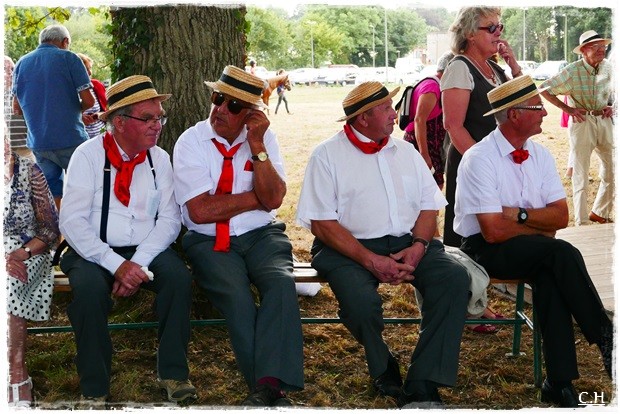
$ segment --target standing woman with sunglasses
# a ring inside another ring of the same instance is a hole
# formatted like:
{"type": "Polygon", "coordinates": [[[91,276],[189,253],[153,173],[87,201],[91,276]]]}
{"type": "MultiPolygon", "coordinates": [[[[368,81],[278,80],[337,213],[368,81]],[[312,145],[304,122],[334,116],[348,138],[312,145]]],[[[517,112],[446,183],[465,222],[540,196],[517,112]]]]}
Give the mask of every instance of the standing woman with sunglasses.
{"type": "MultiPolygon", "coordinates": [[[[456,55],[445,70],[440,83],[442,93],[443,119],[447,135],[446,139],[451,141],[447,154],[446,169],[446,197],[448,204],[445,209],[443,241],[446,246],[461,247],[461,236],[453,230],[454,211],[457,171],[462,155],[473,145],[494,130],[496,126],[494,118],[482,116],[491,109],[487,96],[490,90],[508,80],[507,76],[494,59],[498,54],[510,66],[512,78],[523,75],[514,54],[507,41],[500,39],[504,26],[500,22],[501,10],[496,7],[463,7],[450,27],[452,52],[456,55]]],[[[467,325],[467,327],[477,333],[490,334],[497,332],[496,326],[489,324],[467,325]]],[[[495,313],[491,308],[486,308],[482,315],[469,315],[470,318],[500,319],[504,316],[495,313]]]]}
{"type": "Polygon", "coordinates": [[[442,99],[444,118],[444,126],[451,141],[448,151],[446,169],[446,197],[449,204],[446,206],[443,239],[445,245],[460,247],[462,237],[453,231],[454,207],[457,170],[461,158],[467,149],[487,135],[496,127],[494,118],[482,116],[491,109],[487,97],[487,92],[509,79],[503,70],[491,59],[498,53],[510,67],[512,77],[523,75],[511,48],[506,40],[500,39],[504,26],[500,23],[501,10],[496,7],[465,7],[460,10],[450,29],[451,35],[451,47],[456,56],[447,67],[441,80],[442,99]]]}

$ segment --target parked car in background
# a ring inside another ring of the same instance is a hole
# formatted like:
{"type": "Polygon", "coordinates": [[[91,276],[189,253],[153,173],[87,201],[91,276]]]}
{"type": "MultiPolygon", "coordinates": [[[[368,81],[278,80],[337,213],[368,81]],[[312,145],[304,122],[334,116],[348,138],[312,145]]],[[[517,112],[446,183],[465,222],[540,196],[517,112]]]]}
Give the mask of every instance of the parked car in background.
{"type": "Polygon", "coordinates": [[[310,85],[315,82],[319,72],[317,68],[299,68],[288,72],[289,76],[289,81],[293,84],[297,85],[301,84],[310,85]]]}
{"type": "Polygon", "coordinates": [[[532,75],[533,71],[540,65],[536,62],[534,61],[517,61],[517,62],[521,68],[523,75],[532,75]]]}
{"type": "Polygon", "coordinates": [[[317,76],[315,82],[321,85],[339,85],[343,86],[349,84],[353,84],[360,71],[358,66],[353,64],[333,64],[320,68],[317,76]]]}
{"type": "MultiPolygon", "coordinates": [[[[386,67],[363,67],[359,69],[359,73],[355,80],[355,85],[368,81],[377,81],[382,83],[386,83],[386,67]]],[[[397,79],[397,74],[395,68],[391,67],[387,67],[387,83],[396,83],[397,79]]]]}
{"type": "Polygon", "coordinates": [[[419,78],[421,69],[424,69],[424,65],[420,64],[414,64],[409,66],[401,66],[401,68],[397,70],[397,83],[400,85],[410,85],[416,83],[419,78]]]}
{"type": "Polygon", "coordinates": [[[535,80],[545,80],[550,78],[557,74],[563,68],[568,64],[564,59],[559,61],[546,61],[542,63],[532,72],[531,77],[535,80]]]}

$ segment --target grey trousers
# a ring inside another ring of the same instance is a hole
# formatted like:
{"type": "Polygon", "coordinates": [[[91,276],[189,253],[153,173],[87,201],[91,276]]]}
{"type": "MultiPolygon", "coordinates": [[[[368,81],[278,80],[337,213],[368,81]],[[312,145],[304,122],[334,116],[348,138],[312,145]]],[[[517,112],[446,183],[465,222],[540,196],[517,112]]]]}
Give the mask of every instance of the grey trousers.
{"type": "Polygon", "coordinates": [[[194,275],[200,287],[204,289],[208,298],[225,319],[237,364],[250,390],[254,389],[258,380],[264,377],[274,377],[279,379],[283,390],[300,390],[304,387],[303,368],[303,341],[298,301],[293,277],[292,246],[284,231],[285,226],[282,222],[259,228],[239,236],[231,236],[231,250],[225,253],[213,251],[215,238],[192,231],[187,232],[183,238],[183,247],[191,263],[194,275]],[[260,298],[258,305],[251,289],[252,284],[258,290],[260,298]]]}
{"type": "MultiPolygon", "coordinates": [[[[422,315],[419,339],[412,356],[406,379],[433,381],[439,385],[452,386],[456,384],[461,338],[465,320],[469,292],[469,279],[466,269],[453,258],[446,253],[440,241],[434,239],[414,272],[415,279],[412,283],[420,292],[424,299],[421,311],[422,315]]],[[[360,344],[364,346],[370,377],[375,378],[384,373],[387,368],[389,349],[382,336],[384,326],[382,300],[377,291],[379,282],[370,272],[354,261],[315,240],[312,265],[327,280],[339,303],[339,315],[344,324],[360,344]]],[[[399,237],[387,236],[381,238],[360,240],[365,247],[378,254],[385,255],[399,251],[411,245],[411,235],[399,237]]]]}
{"type": "MultiPolygon", "coordinates": [[[[110,383],[112,359],[112,343],[107,325],[108,317],[113,305],[110,295],[114,278],[110,272],[96,264],[82,258],[70,248],[63,256],[60,264],[63,271],[68,276],[72,291],[73,299],[66,310],[74,331],[77,349],[76,364],[79,376],[82,395],[89,397],[98,397],[108,395],[110,391],[110,383]]],[[[168,248],[158,255],[148,267],[154,274],[154,281],[142,284],[143,288],[156,293],[155,306],[159,324],[158,329],[157,376],[162,379],[187,380],[189,375],[187,352],[190,335],[191,286],[192,280],[191,275],[184,263],[172,249],[168,248]]],[[[129,260],[133,255],[135,247],[114,249],[122,256],[129,260]]]]}

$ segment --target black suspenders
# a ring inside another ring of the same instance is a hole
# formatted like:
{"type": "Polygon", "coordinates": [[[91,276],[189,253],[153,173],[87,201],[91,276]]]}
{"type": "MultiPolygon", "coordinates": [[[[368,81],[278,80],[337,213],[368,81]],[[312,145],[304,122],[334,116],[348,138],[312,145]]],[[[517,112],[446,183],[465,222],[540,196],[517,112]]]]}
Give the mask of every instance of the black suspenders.
{"type": "MultiPolygon", "coordinates": [[[[107,226],[109,210],[111,173],[110,162],[107,156],[106,156],[104,168],[103,187],[102,207],[100,229],[100,237],[103,242],[107,244],[107,226]]],[[[153,164],[151,155],[149,150],[147,150],[147,157],[154,180],[155,189],[157,189],[156,178],[156,173],[153,164]]],[[[158,211],[155,216],[155,220],[157,221],[158,211]]]]}

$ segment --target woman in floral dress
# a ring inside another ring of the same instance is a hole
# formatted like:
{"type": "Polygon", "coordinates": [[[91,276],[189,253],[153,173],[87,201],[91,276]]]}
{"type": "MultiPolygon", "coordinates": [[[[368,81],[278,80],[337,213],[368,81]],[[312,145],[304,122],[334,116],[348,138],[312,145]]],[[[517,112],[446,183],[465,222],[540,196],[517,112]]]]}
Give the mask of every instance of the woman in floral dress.
{"type": "Polygon", "coordinates": [[[4,179],[4,204],[3,227],[5,264],[7,279],[8,349],[9,373],[9,388],[8,392],[9,406],[16,407],[30,407],[32,400],[32,381],[28,374],[25,360],[27,329],[27,320],[42,321],[49,319],[53,287],[52,261],[51,250],[55,248],[59,239],[58,216],[54,202],[45,178],[39,167],[31,160],[20,156],[11,151],[7,129],[5,124],[4,153],[5,162],[4,179]]]}

